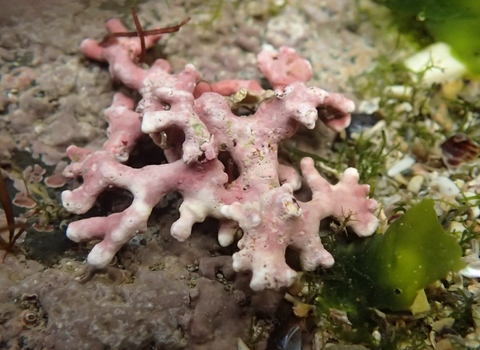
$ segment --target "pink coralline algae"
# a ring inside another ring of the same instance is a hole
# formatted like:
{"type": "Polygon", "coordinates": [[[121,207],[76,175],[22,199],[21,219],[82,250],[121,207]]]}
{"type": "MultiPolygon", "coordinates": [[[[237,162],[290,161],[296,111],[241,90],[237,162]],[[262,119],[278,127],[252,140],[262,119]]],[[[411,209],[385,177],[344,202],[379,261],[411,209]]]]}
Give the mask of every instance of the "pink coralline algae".
{"type": "MultiPolygon", "coordinates": [[[[218,239],[221,246],[233,244],[240,228],[243,234],[238,243],[239,251],[233,255],[233,266],[236,271],[252,270],[251,288],[255,290],[290,286],[297,273],[285,263],[285,249],[290,246],[299,253],[303,269],[312,270],[320,266],[329,267],[335,262],[332,255],[324,249],[319,236],[319,226],[322,219],[332,216],[342,221],[349,215],[348,225],[360,236],[372,235],[379,222],[374,214],[378,202],[368,198],[369,185],[358,185],[358,171],[352,168],[347,169],[338,183],[333,186],[320,176],[311,158],[303,158],[300,172],[313,193],[310,201],[302,202],[295,199],[293,192],[301,187],[301,177],[293,168],[279,163],[277,151],[280,142],[293,136],[301,123],[312,130],[318,117],[335,131],[347,127],[355,104],[343,96],[305,85],[312,75],[310,63],[299,57],[293,49],[284,47],[278,51],[266,51],[259,54],[259,69],[275,90],[264,91],[256,81],[231,80],[210,84],[204,83],[193,65],[188,64],[183,71],[173,74],[168,62],[159,58],[147,70],[133,63],[141,51],[140,40],[135,38],[116,38],[105,45],[89,39],[82,42],[81,49],[88,58],[108,62],[111,75],[143,96],[137,107],[130,98],[120,93],[116,94],[106,116],[109,123],[108,138],[101,150],[92,151],[74,146],[68,148],[67,153],[72,161],[63,172],[66,177],[83,177],[83,185],[72,191],[63,191],[62,202],[71,213],[82,214],[92,208],[101,192],[110,186],[130,191],[134,200],[126,210],[103,217],[92,217],[71,223],[66,233],[75,242],[100,240],[88,255],[88,263],[99,268],[105,267],[124,244],[137,234],[145,232],[149,216],[154,206],[169,192],[176,191],[182,195],[183,201],[179,209],[180,217],[171,227],[171,236],[182,242],[190,236],[193,225],[210,217],[219,219],[218,239]],[[125,164],[138,140],[146,134],[163,150],[169,163],[133,168],[125,164]],[[238,170],[238,177],[234,178],[217,156],[221,152],[227,153],[238,170]],[[231,111],[253,99],[254,112],[247,116],[239,116],[231,111]]],[[[107,23],[109,31],[124,31],[123,27],[117,19],[107,23]]],[[[160,36],[151,36],[146,42],[147,47],[153,46],[160,36]]]]}

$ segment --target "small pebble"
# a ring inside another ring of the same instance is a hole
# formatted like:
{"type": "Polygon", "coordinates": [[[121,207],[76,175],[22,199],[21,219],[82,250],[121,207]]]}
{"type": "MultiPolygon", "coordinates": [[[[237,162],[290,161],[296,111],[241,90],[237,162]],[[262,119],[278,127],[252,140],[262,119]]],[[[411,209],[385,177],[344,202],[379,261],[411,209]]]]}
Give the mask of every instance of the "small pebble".
{"type": "Polygon", "coordinates": [[[365,100],[361,101],[358,107],[358,112],[366,114],[372,114],[374,113],[379,109],[380,97],[379,97],[368,100],[365,100]]]}
{"type": "Polygon", "coordinates": [[[420,190],[424,181],[424,177],[420,175],[414,175],[410,180],[407,186],[407,189],[411,192],[417,194],[420,190]]]}
{"type": "Polygon", "coordinates": [[[460,193],[460,189],[458,187],[453,181],[448,178],[443,176],[439,176],[434,180],[430,183],[431,188],[432,188],[439,192],[440,194],[448,196],[456,196],[460,193]]]}
{"type": "Polygon", "coordinates": [[[413,93],[413,89],[411,86],[401,85],[390,85],[392,86],[388,86],[384,89],[384,93],[390,96],[398,98],[406,99],[410,99],[413,93]]]}
{"type": "Polygon", "coordinates": [[[399,161],[398,161],[388,170],[387,174],[390,178],[406,170],[411,168],[415,163],[416,161],[413,157],[409,156],[405,157],[399,161]]]}

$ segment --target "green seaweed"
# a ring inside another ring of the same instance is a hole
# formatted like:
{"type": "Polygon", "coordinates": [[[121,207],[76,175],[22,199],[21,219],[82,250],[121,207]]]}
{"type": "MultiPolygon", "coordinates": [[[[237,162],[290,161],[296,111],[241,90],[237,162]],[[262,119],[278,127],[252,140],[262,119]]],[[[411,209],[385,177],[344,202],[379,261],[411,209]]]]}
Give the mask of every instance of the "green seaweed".
{"type": "MultiPolygon", "coordinates": [[[[445,232],[438,220],[432,199],[425,199],[405,212],[402,216],[392,223],[384,234],[378,234],[366,239],[336,234],[323,238],[326,247],[333,255],[336,261],[335,265],[329,270],[307,274],[312,286],[321,284],[321,288],[312,288],[312,294],[308,298],[314,298],[316,323],[321,325],[324,331],[334,335],[342,342],[367,345],[374,349],[397,349],[399,344],[406,341],[415,349],[425,348],[424,339],[428,338],[429,329],[426,325],[408,312],[419,292],[437,280],[445,278],[450,271],[457,271],[465,265],[461,260],[462,250],[454,235],[445,232]],[[347,327],[343,324],[329,321],[330,315],[333,308],[346,312],[351,325],[347,327]],[[373,330],[378,330],[383,334],[380,341],[372,336],[373,330]],[[385,315],[375,309],[396,312],[385,315]],[[400,320],[403,326],[395,326],[395,319],[400,320]]],[[[464,307],[452,300],[453,311],[463,315],[468,315],[470,303],[464,307]]],[[[466,321],[466,326],[460,325],[462,332],[471,322],[471,316],[466,321]]]]}
{"type": "Polygon", "coordinates": [[[418,292],[437,280],[445,277],[451,271],[459,271],[465,264],[461,261],[462,250],[455,237],[446,233],[438,221],[434,208],[434,200],[426,199],[405,212],[400,218],[393,222],[384,234],[379,234],[365,240],[348,243],[341,239],[336,239],[331,250],[337,263],[324,277],[324,284],[319,301],[348,312],[351,320],[364,320],[368,312],[367,308],[372,307],[394,311],[407,310],[412,304],[418,292]]]}
{"type": "Polygon", "coordinates": [[[445,277],[449,271],[459,271],[464,265],[461,260],[462,250],[454,237],[446,233],[438,221],[434,208],[434,200],[426,199],[410,209],[396,221],[392,223],[383,236],[376,236],[370,241],[365,253],[368,257],[365,266],[365,273],[370,276],[376,287],[370,298],[375,307],[392,309],[393,311],[404,310],[411,306],[418,292],[437,280],[445,277]]]}
{"type": "Polygon", "coordinates": [[[382,130],[381,135],[381,139],[379,143],[374,143],[369,137],[365,137],[362,132],[356,139],[348,140],[346,142],[337,144],[338,152],[338,158],[336,168],[340,168],[341,166],[346,164],[351,167],[355,167],[359,173],[359,182],[364,183],[368,183],[371,187],[370,195],[373,195],[376,182],[384,170],[386,157],[393,151],[398,148],[398,144],[388,148],[385,134],[382,130]]]}
{"type": "Polygon", "coordinates": [[[392,11],[393,16],[401,31],[413,34],[421,44],[429,44],[432,40],[445,42],[450,45],[456,55],[467,67],[470,72],[477,75],[480,74],[480,27],[478,24],[480,17],[480,2],[477,0],[376,0],[377,2],[386,6],[392,11]]]}
{"type": "Polygon", "coordinates": [[[286,142],[281,145],[280,151],[286,158],[291,160],[298,168],[301,160],[305,157],[311,157],[315,162],[315,166],[320,173],[327,178],[331,177],[329,173],[317,165],[321,163],[337,172],[334,177],[339,181],[339,174],[344,171],[347,167],[354,167],[359,171],[359,183],[368,183],[370,186],[370,195],[373,196],[376,183],[385,166],[386,157],[393,151],[397,149],[398,145],[387,147],[385,133],[381,131],[381,137],[379,142],[373,142],[371,138],[365,137],[362,133],[357,137],[333,144],[335,153],[331,154],[329,158],[316,155],[316,154],[304,151],[295,147],[290,143],[286,142]]]}

